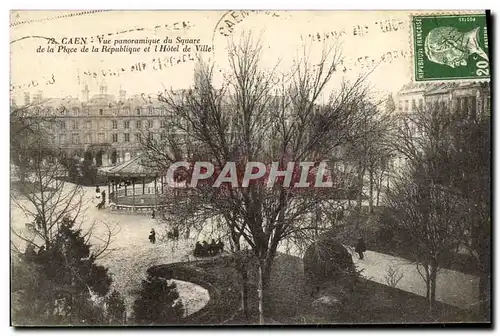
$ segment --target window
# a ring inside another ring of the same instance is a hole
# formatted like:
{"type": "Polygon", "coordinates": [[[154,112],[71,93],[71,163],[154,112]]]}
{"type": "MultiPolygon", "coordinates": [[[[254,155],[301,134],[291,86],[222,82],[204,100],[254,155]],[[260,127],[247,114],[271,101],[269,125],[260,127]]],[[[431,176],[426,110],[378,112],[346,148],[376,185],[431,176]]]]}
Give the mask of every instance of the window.
{"type": "Polygon", "coordinates": [[[87,121],[89,120],[85,121],[84,128],[87,129],[91,129],[91,121],[87,121]]]}
{"type": "Polygon", "coordinates": [[[467,116],[468,113],[469,101],[468,97],[462,97],[461,102],[460,111],[463,117],[467,116]]]}
{"type": "Polygon", "coordinates": [[[140,133],[136,133],[135,135],[136,139],[136,142],[141,142],[141,134],[140,133]]]}
{"type": "Polygon", "coordinates": [[[148,120],[148,128],[153,128],[153,120],[148,120]]]}
{"type": "Polygon", "coordinates": [[[136,128],[139,129],[142,127],[142,121],[141,120],[137,120],[136,123],[136,128]]]}
{"type": "Polygon", "coordinates": [[[86,133],[84,136],[85,143],[87,144],[91,143],[91,135],[90,133],[86,133]]]}
{"type": "Polygon", "coordinates": [[[148,112],[151,116],[153,113],[153,107],[149,106],[148,108],[148,112]]]}
{"type": "Polygon", "coordinates": [[[49,144],[54,144],[54,141],[55,139],[53,134],[48,134],[48,140],[49,144]]]}
{"type": "Polygon", "coordinates": [[[101,115],[102,117],[103,113],[103,109],[99,109],[99,115],[101,115]]]}
{"type": "Polygon", "coordinates": [[[79,126],[79,122],[75,120],[74,120],[72,124],[72,129],[74,130],[78,130],[79,126]]]}
{"type": "Polygon", "coordinates": [[[415,99],[412,99],[412,103],[411,101],[412,105],[411,104],[412,107],[412,111],[416,111],[416,103],[415,99]]]}
{"type": "Polygon", "coordinates": [[[117,129],[118,125],[117,121],[115,120],[113,120],[112,123],[112,129],[117,129]]]}
{"type": "Polygon", "coordinates": [[[77,133],[73,134],[72,135],[72,143],[75,144],[79,144],[80,140],[79,142],[79,134],[77,133]]]}
{"type": "Polygon", "coordinates": [[[124,136],[124,142],[130,142],[130,135],[129,133],[125,133],[124,136]]]}
{"type": "Polygon", "coordinates": [[[66,122],[64,121],[60,121],[59,123],[59,127],[61,130],[65,130],[66,128],[66,122]]]}
{"type": "MultiPolygon", "coordinates": [[[[62,106],[58,108],[59,112],[60,115],[62,116],[66,115],[66,110],[64,106],[62,106]]],[[[50,112],[50,109],[49,110],[50,112]]]]}
{"type": "Polygon", "coordinates": [[[61,144],[65,144],[66,142],[66,138],[64,134],[61,134],[59,137],[59,143],[61,144]]]}
{"type": "Polygon", "coordinates": [[[405,112],[408,112],[409,110],[409,101],[407,100],[405,100],[405,112]]]}
{"type": "Polygon", "coordinates": [[[98,141],[101,143],[103,143],[105,139],[105,137],[104,133],[99,133],[98,136],[98,141]]]}
{"type": "Polygon", "coordinates": [[[136,109],[136,114],[139,115],[141,114],[141,108],[139,107],[137,108],[136,109]]]}
{"type": "Polygon", "coordinates": [[[117,143],[118,141],[118,134],[114,133],[113,135],[112,133],[112,141],[113,143],[117,143]]]}
{"type": "Polygon", "coordinates": [[[125,129],[129,129],[130,127],[130,121],[124,121],[124,127],[125,129]]]}
{"type": "Polygon", "coordinates": [[[104,120],[103,122],[102,120],[98,122],[99,124],[99,129],[104,129],[104,120]]]}
{"type": "Polygon", "coordinates": [[[167,123],[166,120],[161,120],[161,128],[166,128],[167,127],[167,123]]]}
{"type": "Polygon", "coordinates": [[[423,99],[421,99],[423,98],[419,99],[419,108],[422,112],[423,108],[423,99]]]}
{"type": "Polygon", "coordinates": [[[471,96],[470,99],[469,116],[470,119],[476,119],[477,109],[476,102],[476,98],[475,96],[471,96]]]}
{"type": "Polygon", "coordinates": [[[79,107],[73,107],[72,112],[73,110],[73,115],[76,116],[78,116],[80,112],[80,111],[79,107]]]}
{"type": "Polygon", "coordinates": [[[403,101],[401,100],[399,100],[398,104],[398,108],[401,113],[403,110],[403,101]]]}

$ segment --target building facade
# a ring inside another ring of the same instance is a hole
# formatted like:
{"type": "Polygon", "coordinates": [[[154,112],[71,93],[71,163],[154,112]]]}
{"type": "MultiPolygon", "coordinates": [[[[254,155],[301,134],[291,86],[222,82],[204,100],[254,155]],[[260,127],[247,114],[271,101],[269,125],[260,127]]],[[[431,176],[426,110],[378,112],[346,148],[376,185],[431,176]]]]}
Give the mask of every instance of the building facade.
{"type": "Polygon", "coordinates": [[[410,114],[431,104],[435,104],[454,113],[459,113],[465,118],[479,118],[483,115],[490,115],[491,103],[491,96],[489,83],[483,82],[478,82],[465,81],[461,82],[425,83],[411,83],[406,85],[398,92],[396,100],[396,112],[399,114],[410,114]]]}
{"type": "Polygon", "coordinates": [[[167,109],[164,103],[143,94],[127,97],[125,90],[120,90],[117,98],[113,95],[108,93],[106,85],[101,85],[98,93],[89,97],[89,91],[86,85],[82,91],[82,98],[44,98],[39,94],[34,95],[31,100],[29,94],[24,95],[24,104],[35,110],[37,114],[49,120],[45,125],[49,143],[63,151],[66,155],[93,160],[97,166],[112,166],[128,160],[140,151],[141,137],[148,136],[160,136],[162,130],[166,128],[165,124],[167,109]]]}
{"type": "MultiPolygon", "coordinates": [[[[413,133],[414,137],[418,137],[415,126],[410,119],[405,118],[410,116],[418,111],[423,111],[430,114],[432,109],[437,108],[441,111],[458,114],[463,120],[470,119],[476,120],[491,115],[491,94],[489,82],[460,81],[460,82],[422,83],[410,83],[402,87],[395,97],[394,102],[396,120],[402,121],[406,119],[406,124],[413,133]]],[[[406,167],[405,158],[397,156],[391,161],[392,171],[398,171],[406,167]]]]}

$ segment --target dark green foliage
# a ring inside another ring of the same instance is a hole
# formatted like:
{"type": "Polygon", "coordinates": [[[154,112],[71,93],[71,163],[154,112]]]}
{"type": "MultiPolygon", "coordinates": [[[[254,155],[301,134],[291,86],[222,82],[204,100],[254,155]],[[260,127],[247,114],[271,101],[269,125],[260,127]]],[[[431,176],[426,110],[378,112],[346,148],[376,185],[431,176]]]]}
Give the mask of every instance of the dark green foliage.
{"type": "Polygon", "coordinates": [[[111,324],[121,324],[125,322],[124,317],[125,310],[125,306],[124,299],[118,291],[114,290],[106,299],[107,311],[108,319],[111,324]]]}
{"type": "Polygon", "coordinates": [[[14,265],[12,277],[16,284],[12,291],[19,301],[16,305],[17,314],[12,321],[17,325],[31,325],[35,324],[52,325],[73,325],[78,324],[93,325],[106,323],[104,311],[90,299],[105,296],[108,292],[112,280],[106,268],[95,264],[95,258],[90,251],[90,247],[79,229],[74,229],[74,221],[66,217],[61,222],[56,236],[47,249],[44,246],[36,252],[32,247],[28,247],[24,255],[20,256],[14,265]]]}
{"type": "Polygon", "coordinates": [[[62,284],[76,286],[82,291],[90,287],[93,291],[102,296],[107,294],[112,281],[107,272],[107,268],[95,264],[95,259],[90,250],[90,246],[85,241],[85,237],[82,236],[81,230],[74,230],[74,222],[65,218],[59,229],[58,234],[52,246],[45,252],[47,256],[45,260],[46,272],[55,281],[62,284]]]}
{"type": "Polygon", "coordinates": [[[328,233],[323,235],[309,247],[308,247],[303,257],[305,278],[308,285],[318,288],[326,284],[337,283],[343,285],[352,286],[357,276],[356,270],[351,255],[343,245],[336,241],[335,237],[328,233]]]}
{"type": "Polygon", "coordinates": [[[142,281],[142,286],[138,297],[134,303],[134,319],[137,324],[159,325],[164,324],[179,324],[184,314],[184,308],[181,301],[175,283],[168,284],[167,279],[162,277],[152,275],[148,275],[147,279],[142,281]]]}

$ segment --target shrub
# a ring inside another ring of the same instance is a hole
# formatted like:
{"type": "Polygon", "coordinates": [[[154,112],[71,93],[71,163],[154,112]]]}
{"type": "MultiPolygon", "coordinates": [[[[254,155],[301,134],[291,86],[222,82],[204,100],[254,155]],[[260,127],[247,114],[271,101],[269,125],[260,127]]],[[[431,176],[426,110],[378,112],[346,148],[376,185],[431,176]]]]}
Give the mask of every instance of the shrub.
{"type": "Polygon", "coordinates": [[[147,279],[142,281],[142,287],[139,293],[139,297],[135,300],[133,309],[135,322],[138,324],[158,325],[165,324],[179,324],[184,315],[184,308],[180,299],[175,283],[169,284],[167,279],[158,276],[148,275],[147,279]]]}
{"type": "Polygon", "coordinates": [[[354,264],[351,255],[344,246],[336,241],[330,236],[324,235],[310,246],[307,249],[303,258],[305,279],[308,284],[316,288],[321,287],[326,283],[337,283],[351,287],[353,286],[357,276],[354,264]]]}

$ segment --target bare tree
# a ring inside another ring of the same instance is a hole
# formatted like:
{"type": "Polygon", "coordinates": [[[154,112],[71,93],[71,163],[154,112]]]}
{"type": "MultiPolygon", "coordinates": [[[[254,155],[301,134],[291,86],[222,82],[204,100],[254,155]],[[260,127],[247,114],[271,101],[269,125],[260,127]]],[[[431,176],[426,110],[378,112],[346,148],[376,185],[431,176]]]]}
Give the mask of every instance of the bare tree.
{"type": "Polygon", "coordinates": [[[16,176],[20,181],[22,185],[28,172],[30,163],[32,160],[31,154],[35,148],[47,147],[47,137],[44,131],[44,128],[55,123],[54,118],[46,114],[40,104],[31,104],[22,106],[10,106],[10,154],[11,162],[16,169],[16,176]]]}
{"type": "Polygon", "coordinates": [[[382,111],[381,108],[383,101],[371,103],[375,99],[366,99],[362,106],[363,112],[363,117],[361,127],[363,128],[362,137],[357,141],[347,148],[345,155],[348,160],[354,165],[356,174],[356,191],[357,210],[360,214],[362,207],[362,203],[365,198],[364,191],[368,183],[368,212],[372,214],[375,200],[378,207],[380,197],[383,187],[383,180],[388,169],[388,165],[392,150],[391,144],[390,131],[393,126],[392,110],[382,111]]]}
{"type": "Polygon", "coordinates": [[[392,265],[388,265],[390,266],[386,269],[386,274],[384,278],[386,284],[391,287],[396,288],[398,284],[402,279],[404,275],[399,269],[392,265]]]}
{"type": "MultiPolygon", "coordinates": [[[[23,256],[25,261],[20,267],[25,267],[29,263],[33,263],[40,279],[40,286],[46,290],[40,297],[40,314],[46,314],[47,322],[53,323],[54,312],[58,306],[57,301],[61,296],[70,297],[64,314],[71,317],[76,303],[83,309],[87,304],[94,305],[90,302],[97,297],[95,290],[101,295],[108,289],[110,280],[104,267],[93,264],[96,260],[111,251],[110,246],[116,230],[107,223],[92,222],[83,229],[85,204],[82,186],[64,182],[67,172],[62,163],[60,153],[49,145],[41,120],[34,118],[32,126],[26,126],[27,131],[18,139],[17,156],[20,160],[14,160],[18,167],[11,178],[16,179],[19,187],[11,191],[11,205],[24,214],[28,222],[24,227],[17,222],[12,224],[11,253],[16,256],[23,256]],[[89,274],[81,274],[90,269],[95,273],[89,274]],[[62,284],[54,281],[59,275],[62,284]],[[98,224],[100,234],[94,234],[98,224]],[[90,300],[77,301],[84,297],[90,300]],[[54,255],[60,258],[53,261],[54,255]],[[63,278],[66,274],[70,279],[63,278]],[[64,268],[64,273],[58,267],[64,268]],[[79,250],[77,253],[70,249],[79,250]],[[68,239],[68,243],[62,241],[68,239]]],[[[29,122],[17,119],[25,116],[17,116],[10,121],[22,125],[29,122]]],[[[29,283],[20,283],[25,288],[29,288],[29,283]]],[[[14,280],[22,282],[24,278],[14,280]]]]}
{"type": "MultiPolygon", "coordinates": [[[[172,125],[160,144],[153,141],[145,146],[150,160],[165,171],[172,162],[183,160],[212,162],[219,173],[227,162],[236,162],[239,184],[247,162],[260,162],[268,165],[278,161],[281,171],[290,163],[295,167],[294,182],[298,181],[301,161],[319,162],[330,160],[335,163],[338,159],[335,155],[337,149],[360,138],[363,109],[359,103],[367,96],[362,77],[351,83],[346,82],[323,103],[318,100],[335,74],[342,57],[338,45],[323,52],[320,60],[313,65],[304,52],[304,58],[298,61],[287,75],[277,76],[275,69],[265,70],[260,66],[261,44],[246,36],[241,44],[231,43],[229,47],[230,72],[225,74],[223,85],[217,88],[213,85],[213,68],[202,64],[197,70],[194,87],[187,91],[162,93],[158,98],[168,105],[171,114],[168,118],[172,125]]],[[[167,213],[175,213],[182,217],[210,218],[221,215],[229,232],[235,235],[235,244],[241,238],[252,250],[259,263],[259,279],[258,290],[260,323],[264,323],[272,264],[280,243],[291,237],[305,236],[307,232],[325,230],[328,225],[311,219],[317,211],[344,200],[345,194],[340,195],[339,189],[344,187],[341,173],[333,168],[334,188],[296,188],[276,182],[271,188],[262,180],[242,188],[234,188],[226,184],[214,189],[208,179],[183,191],[183,197],[170,197],[176,194],[167,192],[163,204],[167,213]]],[[[189,181],[190,168],[186,174],[189,181]]],[[[177,179],[186,178],[178,174],[177,179]]]]}
{"type": "Polygon", "coordinates": [[[406,166],[394,181],[386,197],[387,203],[395,212],[397,223],[406,234],[407,250],[412,252],[417,264],[417,269],[424,279],[426,283],[430,311],[432,311],[435,302],[437,273],[445,258],[449,258],[450,252],[457,250],[464,236],[466,215],[464,198],[452,184],[453,177],[448,173],[453,169],[449,161],[451,152],[454,148],[450,134],[450,130],[455,121],[453,114],[434,105],[429,104],[426,108],[418,111],[401,120],[399,130],[396,134],[397,139],[394,143],[396,148],[404,157],[406,166]]]}

